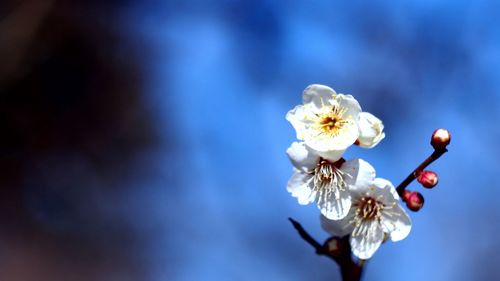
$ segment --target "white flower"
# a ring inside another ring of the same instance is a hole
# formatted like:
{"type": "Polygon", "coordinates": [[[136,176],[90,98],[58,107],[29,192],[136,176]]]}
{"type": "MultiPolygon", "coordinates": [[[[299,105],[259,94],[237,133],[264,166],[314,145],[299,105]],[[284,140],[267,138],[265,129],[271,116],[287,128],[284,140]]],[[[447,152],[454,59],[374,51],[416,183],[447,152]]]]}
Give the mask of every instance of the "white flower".
{"type": "Polygon", "coordinates": [[[336,158],[326,159],[320,156],[313,150],[306,146],[304,142],[295,142],[288,148],[287,153],[295,169],[294,173],[288,182],[287,189],[292,195],[298,199],[299,204],[304,205],[315,202],[323,215],[332,220],[336,220],[344,218],[348,213],[351,206],[351,198],[349,189],[357,185],[369,185],[375,176],[375,170],[371,165],[360,159],[355,159],[347,161],[339,160],[342,154],[338,154],[336,158]]]}
{"type": "Polygon", "coordinates": [[[359,103],[350,95],[337,94],[334,90],[326,86],[313,84],[307,87],[303,93],[303,105],[298,105],[287,113],[286,118],[292,125],[295,129],[299,140],[305,141],[307,145],[317,151],[321,154],[330,151],[343,151],[357,140],[359,135],[358,120],[358,114],[362,111],[359,103]]]}
{"type": "Polygon", "coordinates": [[[321,223],[323,228],[328,232],[334,236],[344,236],[350,234],[350,241],[351,249],[354,255],[361,259],[370,259],[383,241],[386,234],[390,237],[392,241],[398,241],[404,239],[409,233],[411,229],[411,222],[409,217],[399,204],[399,197],[392,183],[384,179],[378,178],[373,180],[372,184],[364,185],[358,185],[351,187],[352,207],[347,216],[342,220],[333,221],[321,215],[321,223]]]}
{"type": "Polygon", "coordinates": [[[383,132],[384,126],[381,120],[371,114],[367,112],[360,112],[359,115],[358,125],[359,127],[359,135],[358,140],[359,146],[366,148],[371,148],[378,144],[385,136],[385,133],[383,132]]]}

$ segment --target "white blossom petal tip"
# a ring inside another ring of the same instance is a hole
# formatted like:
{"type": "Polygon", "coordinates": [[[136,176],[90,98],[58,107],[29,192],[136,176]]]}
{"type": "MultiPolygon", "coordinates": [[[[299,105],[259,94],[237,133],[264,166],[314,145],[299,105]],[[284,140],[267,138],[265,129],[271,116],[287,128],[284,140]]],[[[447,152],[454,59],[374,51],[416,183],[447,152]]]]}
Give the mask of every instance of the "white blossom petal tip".
{"type": "Polygon", "coordinates": [[[342,219],[346,217],[351,207],[351,197],[349,192],[345,192],[338,190],[337,192],[333,191],[334,192],[325,192],[322,194],[323,198],[319,198],[317,203],[319,208],[322,215],[331,220],[338,220],[342,219]]]}
{"type": "Polygon", "coordinates": [[[384,238],[384,233],[381,226],[376,221],[371,221],[358,225],[353,231],[350,238],[351,249],[354,255],[360,259],[370,259],[380,246],[384,238]]]}
{"type": "Polygon", "coordinates": [[[353,218],[354,213],[350,211],[346,218],[339,220],[333,220],[329,219],[323,215],[320,216],[320,220],[322,228],[331,235],[333,236],[342,237],[351,234],[354,228],[354,225],[349,221],[353,218]]]}
{"type": "Polygon", "coordinates": [[[290,146],[286,151],[287,154],[294,167],[304,172],[310,172],[314,170],[319,161],[321,157],[311,149],[306,146],[304,142],[293,142],[290,146]]]}
{"type": "Polygon", "coordinates": [[[312,84],[305,88],[303,92],[303,95],[302,99],[304,104],[313,103],[316,107],[321,108],[325,104],[331,104],[332,100],[337,94],[333,89],[327,86],[318,84],[312,84]]]}
{"type": "Polygon", "coordinates": [[[313,180],[312,176],[306,173],[296,170],[288,182],[287,187],[288,192],[290,192],[293,197],[297,198],[298,203],[301,205],[307,205],[315,200],[315,195],[313,186],[313,180]]]}
{"type": "Polygon", "coordinates": [[[376,174],[374,167],[370,164],[362,159],[357,158],[355,159],[349,160],[342,164],[343,165],[339,168],[346,174],[350,176],[346,178],[346,182],[349,186],[351,192],[363,191],[373,184],[376,174]]]}

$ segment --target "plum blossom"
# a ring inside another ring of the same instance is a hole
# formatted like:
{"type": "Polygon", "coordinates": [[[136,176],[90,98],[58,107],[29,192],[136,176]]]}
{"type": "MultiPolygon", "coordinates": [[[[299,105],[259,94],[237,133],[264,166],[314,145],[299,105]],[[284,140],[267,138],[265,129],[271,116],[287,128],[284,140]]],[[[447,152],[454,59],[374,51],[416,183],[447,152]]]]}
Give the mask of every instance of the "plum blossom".
{"type": "Polygon", "coordinates": [[[286,118],[296,130],[297,138],[304,141],[307,145],[320,153],[331,151],[343,151],[355,142],[359,135],[359,131],[357,121],[361,108],[358,102],[350,95],[337,94],[334,90],[329,87],[322,85],[314,84],[307,87],[303,93],[303,105],[298,105],[287,113],[286,118]]]}
{"type": "Polygon", "coordinates": [[[362,159],[355,159],[347,161],[341,159],[341,152],[336,155],[330,154],[330,158],[323,158],[303,142],[295,142],[288,148],[287,153],[294,167],[294,172],[287,185],[287,190],[298,200],[299,204],[304,205],[315,202],[323,215],[329,219],[336,220],[344,218],[348,213],[351,207],[351,197],[349,189],[359,185],[364,186],[369,185],[375,176],[375,171],[373,167],[362,159]]]}
{"type": "Polygon", "coordinates": [[[378,144],[385,136],[383,130],[384,126],[380,120],[368,112],[362,112],[358,102],[352,95],[337,94],[332,88],[322,85],[314,84],[307,87],[303,93],[303,105],[298,105],[287,113],[286,118],[296,130],[297,138],[304,141],[308,146],[315,150],[322,156],[328,157],[328,153],[338,151],[342,152],[357,141],[360,146],[367,148],[371,148],[378,144]]]}
{"type": "Polygon", "coordinates": [[[351,187],[350,192],[352,200],[352,207],[346,217],[341,220],[331,220],[324,216],[321,216],[321,223],[323,228],[333,236],[340,236],[350,235],[349,239],[352,251],[354,255],[361,259],[370,259],[384,240],[387,234],[393,242],[403,240],[409,233],[411,229],[411,221],[408,215],[399,204],[399,197],[392,183],[385,179],[377,178],[371,182],[369,181],[351,187]]]}

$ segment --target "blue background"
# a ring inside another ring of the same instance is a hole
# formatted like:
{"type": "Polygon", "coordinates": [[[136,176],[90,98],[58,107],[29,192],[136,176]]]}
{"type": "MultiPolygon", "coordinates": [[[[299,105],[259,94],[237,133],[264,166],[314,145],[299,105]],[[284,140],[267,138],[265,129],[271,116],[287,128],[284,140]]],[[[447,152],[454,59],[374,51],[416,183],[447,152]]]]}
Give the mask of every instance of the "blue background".
{"type": "MultiPolygon", "coordinates": [[[[340,277],[336,266],[328,259],[316,256],[308,245],[298,237],[285,218],[290,216],[298,220],[319,239],[327,238],[318,225],[318,212],[315,206],[301,206],[284,190],[292,169],[284,152],[295,137],[293,128],[284,119],[285,113],[300,102],[302,89],[312,83],[327,84],[340,92],[355,95],[363,108],[384,120],[387,138],[372,151],[353,147],[346,156],[364,158],[376,167],[378,176],[386,178],[397,184],[433,150],[428,143],[433,130],[441,126],[451,131],[453,138],[449,153],[429,168],[439,173],[440,183],[436,189],[422,191],[427,203],[421,212],[410,214],[414,223],[410,237],[398,243],[388,243],[380,249],[369,264],[365,274],[366,280],[492,280],[500,277],[496,259],[499,248],[500,213],[498,209],[498,162],[500,61],[499,4],[493,1],[460,2],[408,1],[395,2],[337,1],[192,1],[188,3],[179,1],[141,20],[140,32],[158,44],[161,53],[152,83],[158,107],[169,112],[174,124],[182,164],[166,161],[166,167],[177,166],[179,193],[168,196],[163,212],[181,214],[170,218],[176,227],[172,239],[178,247],[156,249],[178,263],[172,273],[174,280],[333,280],[340,277]]],[[[409,188],[422,190],[415,183],[409,188]]]]}
{"type": "MultiPolygon", "coordinates": [[[[498,263],[500,221],[498,180],[500,84],[500,60],[499,3],[494,1],[192,1],[129,1],[118,8],[112,22],[118,33],[128,37],[138,52],[144,81],[141,85],[140,97],[152,118],[148,123],[156,132],[154,146],[140,151],[130,161],[135,167],[112,183],[101,180],[96,163],[84,161],[86,155],[67,158],[73,152],[51,154],[41,165],[58,167],[87,175],[85,187],[77,187],[78,197],[92,202],[92,209],[78,200],[62,202],[78,205],[79,215],[91,221],[99,220],[103,228],[118,223],[124,228],[112,237],[82,232],[82,225],[69,218],[54,215],[51,201],[31,208],[39,224],[63,237],[74,231],[86,236],[90,242],[119,240],[117,246],[126,249],[124,256],[135,266],[115,265],[112,260],[96,263],[73,262],[75,249],[55,253],[54,272],[66,266],[78,272],[91,268],[95,273],[89,280],[218,280],[341,280],[337,266],[326,258],[315,255],[312,248],[299,237],[286,218],[294,217],[320,241],[328,237],[319,226],[319,213],[315,205],[301,206],[285,190],[293,169],[284,152],[295,138],[294,130],[284,117],[286,112],[301,102],[301,93],[308,84],[317,83],[329,85],[338,92],[355,95],[364,110],[378,116],[385,124],[386,138],[374,149],[350,148],[345,158],[360,157],[371,163],[379,176],[397,183],[433,151],[428,141],[434,129],[444,127],[452,133],[451,150],[429,168],[439,173],[440,183],[434,190],[424,190],[414,182],[409,188],[423,192],[426,200],[424,208],[418,213],[410,213],[414,225],[410,235],[401,242],[384,244],[367,266],[364,280],[494,280],[500,278],[498,263]],[[123,233],[133,233],[133,238],[120,240],[123,233]],[[105,189],[118,184],[122,189],[105,189]]],[[[21,256],[17,264],[25,265],[26,257],[50,260],[51,254],[38,247],[25,257],[20,254],[32,248],[24,240],[15,245],[13,236],[4,233],[1,260],[12,263],[14,253],[21,256]]],[[[47,270],[36,273],[43,280],[69,280],[67,273],[51,273],[47,270]]],[[[120,56],[120,46],[114,46],[119,60],[128,61],[127,56],[120,56]]],[[[31,270],[48,267],[39,260],[31,270]]],[[[15,273],[3,273],[4,277],[14,280],[15,273]]]]}

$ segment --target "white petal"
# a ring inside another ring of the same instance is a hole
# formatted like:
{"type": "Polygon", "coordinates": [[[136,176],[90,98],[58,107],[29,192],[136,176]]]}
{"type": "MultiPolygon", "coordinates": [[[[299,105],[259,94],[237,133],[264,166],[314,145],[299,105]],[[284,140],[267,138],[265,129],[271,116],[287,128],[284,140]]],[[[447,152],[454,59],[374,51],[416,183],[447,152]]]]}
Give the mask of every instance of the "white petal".
{"type": "Polygon", "coordinates": [[[314,189],[313,176],[310,174],[304,173],[300,171],[296,170],[292,176],[289,180],[287,185],[287,189],[292,195],[298,199],[298,203],[302,205],[306,205],[314,201],[316,193],[312,190],[314,189]]]}
{"type": "Polygon", "coordinates": [[[302,105],[298,105],[287,113],[286,116],[286,120],[287,120],[291,123],[294,128],[296,132],[297,139],[302,140],[303,140],[307,132],[307,123],[308,125],[307,116],[307,109],[302,105]]]}
{"type": "Polygon", "coordinates": [[[385,137],[385,133],[383,132],[384,126],[381,120],[371,114],[367,112],[360,112],[359,115],[358,125],[359,127],[359,136],[358,138],[359,146],[366,148],[371,148],[378,144],[385,137]]]}
{"type": "Polygon", "coordinates": [[[345,175],[344,179],[349,186],[349,190],[356,192],[363,192],[369,188],[372,184],[375,177],[375,169],[367,162],[361,159],[354,159],[347,161],[341,165],[340,169],[345,175]]]}
{"type": "Polygon", "coordinates": [[[327,218],[323,215],[320,216],[321,225],[324,230],[333,236],[343,237],[349,234],[353,231],[354,227],[354,224],[350,223],[351,220],[355,214],[353,209],[344,219],[340,220],[331,220],[327,218]]]}
{"type": "MultiPolygon", "coordinates": [[[[359,136],[359,131],[357,125],[352,123],[345,126],[345,128],[340,135],[334,137],[324,134],[317,133],[313,135],[307,136],[307,134],[300,134],[305,138],[302,138],[310,147],[319,152],[338,151],[345,151],[349,146],[353,145],[359,136]]],[[[299,134],[296,135],[299,136],[299,134]]]]}
{"type": "Polygon", "coordinates": [[[404,239],[409,233],[411,229],[411,221],[409,216],[399,204],[399,195],[391,182],[382,178],[376,178],[373,183],[373,187],[375,188],[380,201],[385,204],[386,208],[382,212],[382,218],[381,222],[385,232],[389,234],[392,241],[398,241],[404,239]]]}
{"type": "Polygon", "coordinates": [[[395,188],[391,182],[385,179],[381,178],[377,178],[373,180],[373,185],[376,189],[376,193],[380,196],[381,196],[380,201],[387,205],[391,205],[395,203],[394,202],[398,203],[400,198],[395,188]]]}
{"type": "Polygon", "coordinates": [[[344,117],[349,117],[349,116],[355,120],[356,121],[358,120],[358,116],[361,111],[361,108],[357,100],[351,95],[338,94],[338,100],[341,108],[345,108],[348,110],[347,111],[344,115],[344,117]]]}
{"type": "Polygon", "coordinates": [[[360,125],[360,138],[367,138],[372,139],[376,137],[379,133],[375,130],[374,125],[375,124],[382,124],[381,120],[377,118],[371,114],[367,112],[361,112],[359,115],[358,122],[359,127],[360,125]]]}
{"type": "Polygon", "coordinates": [[[380,224],[375,220],[370,221],[366,221],[357,226],[353,231],[351,235],[350,240],[351,249],[354,255],[361,259],[367,259],[371,258],[376,251],[380,246],[384,238],[384,232],[380,224]]]}
{"type": "Polygon", "coordinates": [[[410,218],[401,206],[398,204],[387,210],[382,211],[382,215],[381,222],[385,232],[389,234],[392,241],[396,242],[401,240],[407,237],[411,230],[412,223],[410,218]]]}
{"type": "Polygon", "coordinates": [[[345,151],[346,150],[329,150],[331,151],[326,151],[320,152],[322,151],[316,151],[317,154],[323,158],[330,161],[331,162],[335,162],[339,160],[343,155],[345,151]]]}
{"type": "Polygon", "coordinates": [[[293,142],[286,152],[293,165],[298,169],[305,172],[310,172],[315,169],[320,157],[320,156],[311,149],[306,146],[304,142],[293,142]]]}
{"type": "Polygon", "coordinates": [[[338,220],[342,219],[347,216],[352,204],[350,194],[348,190],[340,190],[338,187],[334,192],[328,193],[324,192],[320,192],[316,195],[316,199],[317,205],[323,215],[332,220],[338,220]]]}
{"type": "Polygon", "coordinates": [[[316,84],[312,84],[307,87],[303,92],[303,103],[305,104],[312,103],[316,108],[320,108],[325,105],[329,105],[333,103],[333,99],[336,95],[336,92],[331,88],[327,86],[323,85],[316,84]]]}

